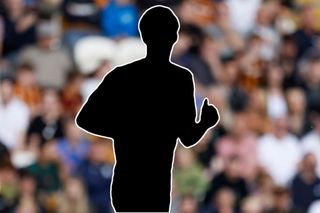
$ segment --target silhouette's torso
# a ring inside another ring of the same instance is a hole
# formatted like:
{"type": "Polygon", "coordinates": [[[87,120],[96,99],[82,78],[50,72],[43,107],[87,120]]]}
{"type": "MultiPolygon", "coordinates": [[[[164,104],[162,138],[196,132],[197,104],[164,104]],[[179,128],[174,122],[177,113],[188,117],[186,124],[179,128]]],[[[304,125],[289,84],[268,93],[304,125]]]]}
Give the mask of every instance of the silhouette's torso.
{"type": "MultiPolygon", "coordinates": [[[[97,120],[97,131],[92,131],[114,139],[114,147],[117,161],[113,176],[112,197],[114,206],[117,211],[168,211],[170,202],[171,178],[171,170],[175,147],[178,136],[178,129],[183,121],[185,100],[192,96],[185,91],[193,92],[191,75],[188,71],[169,62],[159,63],[143,59],[117,68],[107,75],[96,91],[92,94],[86,105],[89,110],[91,101],[95,105],[91,111],[100,116],[97,120]]],[[[95,119],[89,115],[85,119],[95,119]]]]}

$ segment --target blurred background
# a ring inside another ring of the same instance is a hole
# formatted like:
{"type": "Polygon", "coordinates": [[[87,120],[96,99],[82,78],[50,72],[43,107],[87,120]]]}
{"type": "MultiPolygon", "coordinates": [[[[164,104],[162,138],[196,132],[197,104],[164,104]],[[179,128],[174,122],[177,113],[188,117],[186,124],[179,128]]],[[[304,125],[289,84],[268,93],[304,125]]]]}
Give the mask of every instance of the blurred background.
{"type": "Polygon", "coordinates": [[[163,4],[171,7],[179,17],[181,23],[180,38],[173,51],[172,61],[190,69],[195,76],[197,107],[201,105],[202,99],[207,96],[220,111],[221,121],[195,148],[185,149],[178,145],[176,152],[173,178],[172,213],[320,213],[320,4],[319,0],[117,0],[1,0],[0,9],[0,212],[9,213],[111,213],[109,192],[114,160],[111,141],[87,135],[75,126],[74,117],[82,104],[108,72],[114,67],[144,56],[145,47],[139,38],[137,24],[139,17],[147,7],[157,4],[163,4]]]}

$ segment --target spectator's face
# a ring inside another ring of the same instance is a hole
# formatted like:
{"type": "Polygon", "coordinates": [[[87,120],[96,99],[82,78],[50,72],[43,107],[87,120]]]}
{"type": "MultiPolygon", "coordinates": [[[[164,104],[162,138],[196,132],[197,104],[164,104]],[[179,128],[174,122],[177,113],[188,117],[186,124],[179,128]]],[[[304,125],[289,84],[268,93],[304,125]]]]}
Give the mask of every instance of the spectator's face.
{"type": "Polygon", "coordinates": [[[0,82],[0,96],[3,102],[5,103],[9,101],[10,101],[10,100],[13,96],[13,83],[9,81],[5,80],[5,81],[0,82]]]}
{"type": "Polygon", "coordinates": [[[317,162],[317,160],[314,154],[310,153],[306,155],[302,161],[302,170],[307,171],[313,172],[313,174],[316,170],[317,162]]]}
{"type": "Polygon", "coordinates": [[[65,131],[68,138],[71,142],[79,142],[80,138],[81,140],[82,135],[82,131],[78,128],[73,120],[69,120],[71,121],[67,121],[66,128],[65,126],[66,130],[67,131],[65,131]]]}
{"type": "Polygon", "coordinates": [[[240,177],[241,168],[240,165],[240,160],[239,158],[235,158],[233,159],[227,160],[225,170],[225,172],[228,178],[232,179],[236,179],[240,177]]]}
{"type": "Polygon", "coordinates": [[[89,157],[91,160],[91,161],[99,163],[105,162],[106,158],[106,150],[105,146],[103,142],[95,142],[91,144],[90,154],[89,157]]]}
{"type": "Polygon", "coordinates": [[[44,113],[57,114],[61,113],[60,112],[61,106],[60,100],[57,94],[53,91],[46,91],[43,97],[43,107],[44,113]]]}
{"type": "Polygon", "coordinates": [[[317,61],[313,61],[310,65],[310,68],[308,73],[309,79],[309,81],[313,83],[314,84],[319,84],[320,82],[320,60],[315,60],[317,61]]]}
{"type": "Polygon", "coordinates": [[[227,63],[226,63],[224,67],[224,76],[226,83],[232,84],[232,83],[236,82],[236,79],[237,81],[239,71],[238,66],[236,62],[237,61],[231,61],[227,63]]]}
{"type": "Polygon", "coordinates": [[[283,75],[283,70],[278,66],[270,66],[270,69],[269,67],[267,75],[268,79],[267,78],[268,82],[268,85],[273,86],[280,86],[282,85],[283,75]]]}
{"type": "Polygon", "coordinates": [[[274,205],[276,210],[280,212],[287,212],[290,206],[290,195],[287,193],[283,193],[279,194],[275,196],[274,205]]]}
{"type": "Polygon", "coordinates": [[[192,44],[192,40],[190,36],[185,32],[183,32],[179,34],[179,39],[175,46],[173,50],[173,55],[175,56],[179,56],[184,54],[188,51],[192,44]]]}
{"type": "Polygon", "coordinates": [[[309,29],[314,29],[316,23],[315,10],[312,6],[307,6],[307,7],[303,9],[301,16],[301,21],[303,26],[309,29]]]}
{"type": "Polygon", "coordinates": [[[185,198],[181,201],[180,210],[181,213],[196,213],[197,211],[197,202],[195,198],[193,197],[187,197],[185,198]]]}
{"type": "Polygon", "coordinates": [[[80,181],[80,180],[73,178],[71,178],[66,182],[65,189],[67,197],[71,200],[76,201],[80,199],[84,196],[84,190],[80,181]]]}
{"type": "Polygon", "coordinates": [[[24,7],[23,0],[5,0],[5,6],[9,13],[13,15],[17,15],[16,14],[21,12],[21,10],[22,12],[24,7]]]}
{"type": "Polygon", "coordinates": [[[20,180],[20,190],[22,194],[33,195],[34,195],[36,188],[36,184],[35,180],[31,177],[25,177],[21,179],[20,180]]]}
{"type": "Polygon", "coordinates": [[[283,117],[285,118],[278,118],[273,120],[273,127],[275,131],[275,134],[279,136],[282,136],[286,134],[288,130],[288,121],[287,117],[283,117]]]}
{"type": "Polygon", "coordinates": [[[247,132],[248,130],[246,115],[241,113],[239,113],[234,116],[232,132],[235,136],[240,136],[247,132]]]}
{"type": "Polygon", "coordinates": [[[229,211],[231,210],[229,209],[233,210],[235,202],[235,196],[233,192],[231,190],[227,189],[221,189],[217,194],[215,200],[215,205],[218,210],[218,212],[228,212],[233,213],[229,211]]]}
{"type": "Polygon", "coordinates": [[[289,111],[291,111],[291,113],[300,114],[305,112],[306,104],[305,96],[303,92],[303,91],[297,89],[295,90],[289,90],[289,92],[287,94],[287,99],[288,103],[289,111]]]}
{"type": "Polygon", "coordinates": [[[22,85],[26,87],[34,86],[36,84],[36,80],[35,76],[33,72],[29,70],[18,70],[17,78],[17,82],[21,85],[22,85]]]}

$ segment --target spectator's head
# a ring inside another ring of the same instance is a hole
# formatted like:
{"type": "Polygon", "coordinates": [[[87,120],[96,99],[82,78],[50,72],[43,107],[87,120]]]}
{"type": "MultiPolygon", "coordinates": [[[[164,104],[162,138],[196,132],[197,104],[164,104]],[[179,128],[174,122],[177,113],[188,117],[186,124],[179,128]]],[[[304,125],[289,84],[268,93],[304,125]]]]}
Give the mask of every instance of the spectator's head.
{"type": "Polygon", "coordinates": [[[39,155],[39,162],[43,164],[48,164],[57,162],[58,158],[58,155],[56,147],[56,142],[54,141],[48,141],[42,146],[41,147],[39,155]]]}
{"type": "Polygon", "coordinates": [[[289,89],[286,93],[287,100],[289,113],[292,114],[301,114],[305,113],[306,105],[306,98],[304,93],[302,89],[298,88],[291,88],[293,89],[289,89]]]}
{"type": "Polygon", "coordinates": [[[90,161],[96,163],[102,163],[106,162],[106,150],[105,143],[104,143],[100,141],[96,142],[92,142],[90,147],[89,158],[90,161]]]}
{"type": "Polygon", "coordinates": [[[225,84],[230,85],[234,85],[238,79],[239,75],[239,67],[237,62],[237,58],[234,56],[228,56],[230,57],[226,57],[222,58],[222,63],[224,71],[223,74],[223,80],[225,84]]]}
{"type": "Polygon", "coordinates": [[[270,88],[271,87],[281,88],[282,86],[284,76],[284,72],[282,68],[279,64],[275,63],[271,63],[268,65],[267,72],[267,84],[270,88]]]}
{"type": "Polygon", "coordinates": [[[194,213],[198,212],[197,207],[198,207],[197,200],[194,196],[190,195],[186,195],[188,196],[184,196],[181,200],[180,207],[180,209],[179,209],[181,213],[194,213]]]}
{"type": "Polygon", "coordinates": [[[240,161],[241,159],[237,156],[232,156],[226,160],[225,165],[225,174],[228,179],[232,181],[232,180],[236,180],[240,178],[241,176],[241,172],[240,161]]]}
{"type": "Polygon", "coordinates": [[[14,80],[12,76],[10,74],[6,73],[0,73],[0,95],[1,101],[3,104],[7,104],[10,101],[13,96],[13,92],[14,80]]]}
{"type": "Polygon", "coordinates": [[[182,149],[176,149],[176,161],[177,165],[183,168],[189,167],[189,166],[193,165],[195,161],[195,157],[193,152],[191,150],[187,149],[180,148],[182,149]]]}
{"type": "Polygon", "coordinates": [[[315,155],[312,153],[308,153],[306,154],[305,154],[301,162],[300,167],[302,173],[315,174],[316,174],[317,163],[317,159],[315,155]]]}
{"type": "Polygon", "coordinates": [[[19,186],[20,194],[26,196],[34,196],[36,192],[36,181],[32,174],[27,171],[28,170],[23,169],[18,172],[19,178],[19,186]]]}
{"type": "MultiPolygon", "coordinates": [[[[140,20],[139,27],[143,41],[149,48],[155,49],[162,52],[167,54],[171,49],[173,45],[177,40],[178,33],[179,27],[179,22],[177,18],[169,8],[160,6],[156,6],[146,11],[140,20]]],[[[157,53],[152,53],[155,54],[157,53]]]]}
{"type": "Polygon", "coordinates": [[[320,110],[318,107],[317,109],[313,109],[311,113],[310,114],[310,119],[313,125],[314,129],[316,132],[320,132],[320,110]]]}
{"type": "Polygon", "coordinates": [[[257,182],[257,191],[258,189],[259,193],[268,194],[272,192],[274,188],[274,182],[272,177],[268,174],[264,172],[260,172],[257,177],[256,184],[257,182]]]}
{"type": "Polygon", "coordinates": [[[43,112],[44,116],[48,116],[48,117],[49,120],[54,119],[52,120],[58,119],[61,113],[62,108],[61,101],[61,95],[59,91],[55,89],[51,88],[47,88],[43,93],[42,104],[43,112]]]}
{"type": "Polygon", "coordinates": [[[76,126],[75,121],[73,117],[69,117],[65,119],[64,126],[66,137],[67,137],[69,142],[73,144],[74,143],[78,143],[82,137],[82,131],[76,126]]]}
{"type": "Polygon", "coordinates": [[[21,15],[22,11],[23,13],[24,7],[24,1],[22,0],[4,0],[4,2],[5,8],[7,12],[11,17],[15,18],[20,15],[21,15]]]}
{"type": "Polygon", "coordinates": [[[282,37],[282,45],[280,51],[281,56],[285,59],[294,59],[297,55],[297,47],[296,40],[294,36],[295,35],[286,35],[282,37]]]}
{"type": "Polygon", "coordinates": [[[307,73],[307,81],[309,86],[313,86],[318,85],[320,84],[320,57],[315,57],[310,59],[308,68],[307,73]]]}
{"type": "Polygon", "coordinates": [[[55,48],[59,37],[60,35],[60,29],[59,25],[55,21],[47,20],[43,20],[39,22],[37,26],[37,33],[38,43],[39,47],[43,49],[48,50],[55,48]]]}
{"type": "Polygon", "coordinates": [[[83,184],[79,178],[73,177],[69,177],[65,182],[64,187],[65,185],[64,189],[66,198],[70,201],[77,201],[82,200],[85,198],[86,198],[85,188],[84,188],[83,184]]]}
{"type": "Polygon", "coordinates": [[[281,138],[285,136],[288,132],[288,120],[287,116],[283,116],[278,118],[274,118],[270,121],[272,121],[273,132],[276,137],[281,138]]]}
{"type": "Polygon", "coordinates": [[[314,6],[310,5],[306,5],[301,8],[300,18],[301,16],[301,26],[305,29],[310,30],[314,30],[316,23],[317,18],[315,16],[315,10],[314,6]]]}
{"type": "Polygon", "coordinates": [[[241,213],[262,213],[263,211],[261,202],[259,198],[255,197],[252,196],[244,199],[241,205],[241,213]]]}
{"type": "Polygon", "coordinates": [[[221,188],[216,194],[214,200],[214,205],[218,213],[219,212],[234,212],[235,205],[236,203],[236,196],[232,190],[228,188],[221,188]]]}
{"type": "Polygon", "coordinates": [[[247,114],[243,112],[238,112],[234,114],[233,118],[233,122],[231,130],[232,135],[236,138],[240,138],[241,136],[246,135],[247,132],[248,134],[248,123],[247,114]]]}
{"type": "Polygon", "coordinates": [[[274,198],[274,208],[276,212],[287,212],[290,210],[291,198],[290,194],[288,189],[283,187],[276,187],[274,190],[273,194],[274,198]]]}
{"type": "Polygon", "coordinates": [[[67,177],[67,178],[64,184],[64,189],[62,194],[60,197],[58,204],[58,211],[56,212],[69,212],[80,213],[89,212],[89,208],[88,201],[85,189],[83,184],[79,178],[75,177],[67,177]]]}
{"type": "Polygon", "coordinates": [[[16,70],[16,80],[19,85],[26,87],[31,87],[35,85],[36,83],[36,78],[34,72],[34,68],[31,64],[25,63],[20,65],[19,65],[16,70]]]}

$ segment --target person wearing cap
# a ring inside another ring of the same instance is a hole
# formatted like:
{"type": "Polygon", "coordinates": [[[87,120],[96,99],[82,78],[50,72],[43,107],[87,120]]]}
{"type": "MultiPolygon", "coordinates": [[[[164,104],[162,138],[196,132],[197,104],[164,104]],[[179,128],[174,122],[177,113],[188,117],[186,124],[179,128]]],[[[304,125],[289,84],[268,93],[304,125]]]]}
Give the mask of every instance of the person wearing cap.
{"type": "Polygon", "coordinates": [[[14,97],[13,92],[14,83],[14,79],[8,74],[0,74],[0,134],[0,139],[6,147],[10,150],[15,149],[23,145],[23,139],[29,120],[29,111],[27,106],[20,100],[14,97]]]}
{"type": "Polygon", "coordinates": [[[70,56],[65,49],[61,47],[60,42],[60,29],[58,24],[52,20],[48,21],[42,21],[38,24],[37,29],[37,44],[24,48],[20,53],[18,57],[18,63],[29,63],[34,67],[35,71],[36,78],[40,85],[41,86],[61,88],[65,82],[65,77],[68,71],[71,70],[72,65],[70,56]]]}

